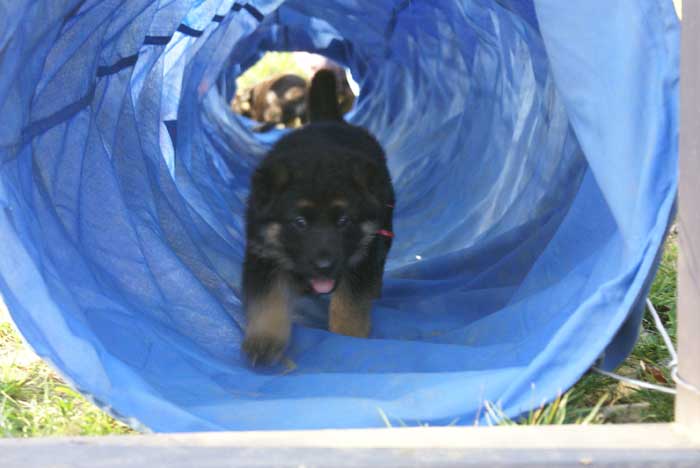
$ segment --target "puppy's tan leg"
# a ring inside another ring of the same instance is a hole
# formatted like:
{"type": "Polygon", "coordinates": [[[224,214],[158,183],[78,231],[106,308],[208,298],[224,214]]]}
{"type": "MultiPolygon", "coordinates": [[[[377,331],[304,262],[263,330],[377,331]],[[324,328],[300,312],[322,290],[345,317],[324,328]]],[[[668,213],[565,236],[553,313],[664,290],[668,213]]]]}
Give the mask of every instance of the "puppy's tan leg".
{"type": "Polygon", "coordinates": [[[360,337],[364,338],[368,336],[371,328],[371,318],[370,314],[372,302],[372,295],[369,291],[365,292],[357,292],[353,291],[347,281],[342,281],[331,298],[329,318],[329,328],[331,332],[337,333],[349,336],[360,337]]]}
{"type": "Polygon", "coordinates": [[[279,278],[259,293],[249,298],[246,308],[248,323],[243,348],[253,364],[271,364],[279,361],[289,341],[291,326],[290,312],[292,297],[292,291],[287,281],[283,278],[279,278]]]}

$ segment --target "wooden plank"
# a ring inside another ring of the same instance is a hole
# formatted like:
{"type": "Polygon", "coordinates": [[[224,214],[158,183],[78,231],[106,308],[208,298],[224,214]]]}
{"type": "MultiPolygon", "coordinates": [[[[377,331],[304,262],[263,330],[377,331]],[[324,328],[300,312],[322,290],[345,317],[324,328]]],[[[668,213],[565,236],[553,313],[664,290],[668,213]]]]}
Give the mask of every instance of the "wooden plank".
{"type": "MultiPolygon", "coordinates": [[[[678,329],[679,373],[682,379],[700,389],[700,205],[700,1],[684,2],[682,33],[681,60],[681,107],[679,210],[679,255],[678,278],[678,329]]],[[[681,385],[677,385],[678,391],[676,402],[676,420],[694,433],[700,433],[700,394],[690,390],[681,385]]]]}
{"type": "Polygon", "coordinates": [[[530,467],[546,465],[550,468],[562,466],[661,466],[700,467],[700,444],[672,424],[650,424],[645,425],[481,427],[404,428],[390,429],[216,433],[209,433],[77,438],[11,439],[0,440],[0,459],[3,468],[22,468],[37,466],[66,467],[134,467],[285,466],[414,466],[419,465],[442,466],[507,466],[530,467]]]}

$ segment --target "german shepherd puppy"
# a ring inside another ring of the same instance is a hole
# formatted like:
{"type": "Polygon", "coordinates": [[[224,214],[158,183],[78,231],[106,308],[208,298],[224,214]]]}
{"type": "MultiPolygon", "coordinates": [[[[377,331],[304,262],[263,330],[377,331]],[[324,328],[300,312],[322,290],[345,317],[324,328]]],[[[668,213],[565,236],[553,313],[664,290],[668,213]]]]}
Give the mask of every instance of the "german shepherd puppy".
{"type": "Polygon", "coordinates": [[[283,74],[271,78],[257,84],[251,88],[244,90],[235,96],[231,104],[232,109],[236,112],[264,124],[255,128],[254,131],[263,132],[270,130],[278,125],[289,127],[294,126],[297,122],[306,123],[306,105],[307,83],[305,79],[293,74],[283,74]]]}
{"type": "Polygon", "coordinates": [[[339,108],[334,73],[321,69],[312,79],[308,102],[310,124],[283,137],[274,146],[253,174],[246,214],[247,243],[243,268],[243,292],[247,326],[243,348],[253,365],[275,363],[281,358],[290,338],[292,302],[300,294],[330,294],[329,329],[333,332],[356,337],[367,337],[370,331],[370,312],[373,299],[380,295],[385,260],[392,244],[394,193],[383,149],[374,137],[364,129],[345,123],[339,108]]]}

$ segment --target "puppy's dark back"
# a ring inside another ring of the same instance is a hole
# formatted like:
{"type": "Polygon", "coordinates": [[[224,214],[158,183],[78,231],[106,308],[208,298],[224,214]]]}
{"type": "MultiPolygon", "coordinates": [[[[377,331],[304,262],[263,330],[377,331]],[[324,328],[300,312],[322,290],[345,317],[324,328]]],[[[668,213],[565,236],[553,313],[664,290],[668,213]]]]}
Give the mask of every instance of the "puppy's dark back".
{"type": "Polygon", "coordinates": [[[340,147],[353,150],[363,154],[382,164],[385,160],[384,151],[376,139],[363,128],[340,121],[334,122],[320,121],[322,122],[311,123],[302,128],[282,137],[273,147],[271,154],[287,152],[296,149],[310,146],[317,147],[340,147]]]}
{"type": "MultiPolygon", "coordinates": [[[[384,151],[378,141],[366,129],[346,123],[340,111],[336,93],[336,80],[333,71],[323,69],[317,72],[312,81],[309,93],[309,117],[311,122],[305,126],[287,134],[278,140],[256,171],[261,174],[269,167],[277,165],[285,166],[292,172],[303,173],[306,180],[317,167],[323,166],[322,177],[314,183],[320,190],[322,186],[337,184],[332,172],[339,171],[346,175],[359,167],[365,168],[373,174],[372,181],[375,186],[375,194],[381,202],[389,206],[394,205],[394,193],[384,151]],[[369,162],[370,166],[364,165],[363,161],[369,162]]],[[[265,191],[254,183],[249,206],[249,220],[254,215],[252,206],[259,197],[268,195],[265,191]]]]}
{"type": "Polygon", "coordinates": [[[308,95],[309,124],[281,138],[274,146],[268,155],[268,161],[285,160],[289,163],[296,159],[306,160],[307,164],[321,155],[328,155],[351,152],[359,160],[365,159],[377,165],[376,172],[382,182],[381,195],[388,203],[393,204],[394,194],[384,152],[378,141],[366,129],[346,123],[343,117],[338,100],[335,74],[332,70],[322,69],[317,72],[312,79],[308,95]]]}

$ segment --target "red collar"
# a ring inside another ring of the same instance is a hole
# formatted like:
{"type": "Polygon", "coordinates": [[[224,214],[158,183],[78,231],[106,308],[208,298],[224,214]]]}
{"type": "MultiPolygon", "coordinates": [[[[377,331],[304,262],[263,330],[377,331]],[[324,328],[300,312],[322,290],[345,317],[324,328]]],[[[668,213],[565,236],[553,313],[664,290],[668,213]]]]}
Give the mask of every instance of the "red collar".
{"type": "MultiPolygon", "coordinates": [[[[383,229],[379,229],[381,230],[376,231],[376,234],[387,238],[394,238],[395,236],[393,232],[388,230],[383,229]]],[[[395,205],[391,204],[386,204],[386,206],[393,209],[395,205]]]]}

